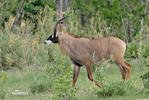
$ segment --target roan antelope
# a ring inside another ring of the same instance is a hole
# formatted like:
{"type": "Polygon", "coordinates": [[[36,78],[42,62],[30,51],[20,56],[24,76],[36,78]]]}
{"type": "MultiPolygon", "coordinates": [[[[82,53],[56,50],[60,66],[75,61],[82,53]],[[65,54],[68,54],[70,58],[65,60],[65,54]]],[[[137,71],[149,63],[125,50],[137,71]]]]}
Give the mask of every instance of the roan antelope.
{"type": "Polygon", "coordinates": [[[126,44],[121,40],[119,38],[113,37],[109,37],[93,39],[82,37],[77,36],[70,33],[64,32],[57,34],[57,28],[58,24],[66,17],[61,18],[56,24],[54,28],[54,33],[44,42],[45,44],[56,43],[59,45],[60,49],[62,52],[63,53],[71,59],[75,66],[74,69],[74,73],[72,87],[74,87],[78,77],[81,66],[85,65],[87,72],[89,80],[93,81],[98,87],[101,87],[101,83],[97,83],[96,80],[93,79],[92,75],[92,71],[91,67],[92,63],[94,63],[96,64],[102,61],[106,60],[110,58],[110,56],[113,56],[114,61],[118,66],[120,69],[122,75],[122,79],[125,80],[129,79],[131,70],[131,65],[129,64],[123,59],[126,48],[126,44]],[[94,60],[93,58],[94,55],[94,60]]]}

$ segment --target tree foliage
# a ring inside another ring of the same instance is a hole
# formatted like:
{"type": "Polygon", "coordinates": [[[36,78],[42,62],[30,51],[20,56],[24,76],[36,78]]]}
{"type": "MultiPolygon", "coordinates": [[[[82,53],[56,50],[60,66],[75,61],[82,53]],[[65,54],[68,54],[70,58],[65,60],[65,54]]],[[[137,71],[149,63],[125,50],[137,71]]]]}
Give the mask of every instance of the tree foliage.
{"type": "MultiPolygon", "coordinates": [[[[75,11],[73,16],[77,16],[80,20],[80,22],[79,23],[83,26],[81,27],[87,27],[85,28],[84,29],[87,34],[88,32],[91,28],[92,27],[99,32],[103,29],[104,29],[103,35],[108,36],[116,36],[128,42],[133,40],[138,39],[138,35],[141,29],[142,29],[141,22],[143,19],[143,26],[148,24],[148,21],[149,5],[147,0],[99,0],[77,0],[73,1],[69,1],[69,5],[70,11],[68,12],[68,16],[72,13],[69,13],[71,11],[75,11]],[[98,20],[100,17],[101,21],[98,20]]],[[[37,28],[39,19],[36,17],[39,15],[43,16],[43,9],[47,8],[53,9],[53,11],[56,11],[56,0],[26,0],[25,5],[24,3],[23,10],[22,19],[28,20],[29,19],[34,25],[33,31],[38,29],[37,28]]],[[[7,1],[7,0],[2,0],[1,3],[3,3],[6,1],[5,6],[0,7],[1,17],[1,26],[5,27],[5,22],[9,21],[10,16],[16,16],[16,13],[20,4],[21,4],[21,0],[11,0],[7,1]]]]}
{"type": "MultiPolygon", "coordinates": [[[[77,0],[73,3],[72,7],[78,11],[77,15],[78,14],[80,14],[81,18],[82,21],[83,19],[83,24],[87,24],[90,23],[88,19],[90,19],[93,17],[94,17],[96,21],[96,18],[100,18],[106,22],[105,26],[109,28],[109,33],[106,32],[105,34],[113,33],[114,31],[114,36],[118,36],[120,38],[125,39],[125,36],[128,40],[129,41],[134,40],[136,35],[139,33],[142,27],[141,26],[141,19],[143,19],[145,23],[144,24],[147,22],[148,18],[148,11],[149,9],[147,0],[134,0],[136,1],[130,0],[92,0],[87,0],[79,1],[81,0],[77,0]],[[119,33],[116,32],[118,31],[119,33]],[[123,30],[125,31],[122,31],[123,30]]],[[[97,25],[96,29],[98,30],[99,27],[98,27],[100,23],[97,23],[97,25]]]]}

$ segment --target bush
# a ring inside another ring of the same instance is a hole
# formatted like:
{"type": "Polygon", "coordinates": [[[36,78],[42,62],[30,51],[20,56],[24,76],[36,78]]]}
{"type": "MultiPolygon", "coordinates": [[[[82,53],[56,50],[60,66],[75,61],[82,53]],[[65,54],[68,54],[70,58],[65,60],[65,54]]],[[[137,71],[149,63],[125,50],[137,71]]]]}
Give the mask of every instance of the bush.
{"type": "Polygon", "coordinates": [[[11,34],[7,34],[8,33],[4,34],[0,34],[0,42],[1,40],[0,45],[0,68],[3,69],[7,69],[15,66],[20,67],[26,65],[27,65],[32,62],[32,54],[31,49],[28,49],[30,45],[28,40],[25,40],[19,36],[11,34]]]}
{"type": "Polygon", "coordinates": [[[44,44],[39,43],[39,41],[40,39],[38,34],[33,36],[29,35],[25,36],[22,34],[23,35],[17,34],[7,34],[9,33],[2,34],[0,33],[0,65],[0,69],[8,69],[14,67],[22,68],[24,66],[34,65],[39,66],[44,66],[48,64],[49,64],[49,62],[53,61],[52,49],[48,48],[45,48],[44,44]]]}
{"type": "Polygon", "coordinates": [[[7,88],[6,87],[7,82],[8,78],[8,77],[7,73],[3,72],[1,73],[0,74],[0,98],[4,99],[3,98],[5,97],[7,88]]]}
{"type": "Polygon", "coordinates": [[[48,80],[50,79],[46,77],[43,79],[37,80],[39,79],[35,80],[34,81],[30,86],[30,88],[29,86],[30,90],[33,94],[36,93],[42,92],[50,90],[52,82],[51,84],[51,80],[48,80]]]}
{"type": "Polygon", "coordinates": [[[146,72],[143,76],[142,74],[140,78],[142,79],[144,86],[145,89],[149,89],[149,72],[146,72]]]}
{"type": "MultiPolygon", "coordinates": [[[[53,57],[54,55],[53,61],[52,61],[50,66],[45,65],[45,68],[46,72],[43,72],[43,76],[38,76],[34,77],[34,81],[30,86],[29,88],[32,93],[36,93],[41,92],[48,91],[52,88],[53,91],[55,91],[56,95],[55,95],[51,98],[55,99],[64,98],[68,98],[72,96],[73,95],[75,95],[76,89],[72,89],[71,87],[72,83],[72,79],[73,71],[72,73],[73,67],[73,66],[68,58],[65,57],[60,54],[59,53],[61,53],[57,51],[57,49],[54,51],[53,52],[54,54],[53,57]],[[54,53],[54,52],[56,52],[58,53],[54,53]]],[[[51,49],[49,48],[48,48],[49,50],[51,49]]]]}
{"type": "Polygon", "coordinates": [[[141,75],[141,79],[145,80],[143,79],[149,79],[149,72],[148,72],[143,75],[141,75]]]}
{"type": "Polygon", "coordinates": [[[98,68],[96,64],[95,66],[93,63],[92,67],[94,74],[95,72],[95,78],[94,76],[95,80],[96,80],[100,82],[101,83],[103,83],[105,81],[105,77],[104,73],[105,75],[105,71],[109,66],[109,61],[111,61],[111,59],[109,60],[104,62],[98,65],[98,68]]]}
{"type": "Polygon", "coordinates": [[[147,43],[143,43],[140,48],[140,44],[138,43],[131,43],[129,44],[128,45],[126,52],[125,57],[130,58],[136,58],[140,55],[145,58],[147,58],[149,55],[149,44],[147,43]],[[141,49],[140,53],[139,50],[139,49],[141,49]]]}
{"type": "Polygon", "coordinates": [[[108,96],[112,96],[121,95],[119,96],[123,95],[126,95],[128,93],[129,89],[132,89],[133,87],[130,82],[126,82],[120,81],[122,82],[114,82],[107,85],[103,85],[103,86],[100,91],[97,92],[97,95],[100,96],[106,97],[108,96]]]}
{"type": "Polygon", "coordinates": [[[141,55],[146,58],[149,57],[149,43],[145,44],[142,46],[142,48],[141,55]]]}
{"type": "Polygon", "coordinates": [[[73,71],[72,73],[73,67],[73,66],[68,58],[67,58],[63,56],[61,56],[58,54],[60,56],[58,56],[53,60],[56,61],[57,64],[52,64],[50,65],[52,66],[46,67],[47,75],[51,77],[49,77],[51,80],[53,84],[54,82],[53,87],[56,93],[56,96],[53,97],[53,99],[57,99],[56,100],[60,98],[66,98],[64,99],[71,97],[73,95],[75,95],[76,90],[71,88],[72,83],[72,79],[73,71]]]}
{"type": "Polygon", "coordinates": [[[125,57],[130,58],[137,58],[138,57],[139,45],[138,43],[130,43],[127,48],[125,55],[125,57]]]}

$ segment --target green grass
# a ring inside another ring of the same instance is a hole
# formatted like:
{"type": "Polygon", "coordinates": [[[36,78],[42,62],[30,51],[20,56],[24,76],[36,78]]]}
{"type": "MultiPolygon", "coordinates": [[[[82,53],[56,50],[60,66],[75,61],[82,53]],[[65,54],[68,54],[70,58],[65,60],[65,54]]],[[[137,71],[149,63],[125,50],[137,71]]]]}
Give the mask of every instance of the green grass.
{"type": "MultiPolygon", "coordinates": [[[[57,92],[52,88],[52,80],[47,80],[46,72],[45,72],[44,68],[40,68],[33,66],[29,67],[25,67],[22,69],[17,69],[7,70],[8,75],[8,79],[7,88],[8,88],[7,93],[5,99],[8,100],[55,100],[54,97],[55,97],[57,92]],[[12,95],[11,93],[16,90],[25,91],[25,92],[29,92],[29,95],[25,96],[20,96],[12,95]],[[42,85],[44,86],[40,88],[45,88],[40,92],[41,91],[33,93],[32,94],[31,88],[39,88],[41,84],[42,85]]],[[[143,84],[141,78],[140,80],[140,75],[141,75],[145,72],[146,72],[145,66],[141,63],[141,59],[137,59],[135,60],[131,60],[130,62],[132,65],[132,71],[130,80],[129,80],[133,86],[132,90],[131,88],[126,91],[129,92],[125,95],[115,95],[103,97],[103,96],[98,95],[98,92],[102,90],[97,87],[97,86],[90,81],[88,80],[85,67],[82,67],[75,87],[76,89],[76,91],[75,96],[72,96],[68,99],[75,100],[120,100],[137,100],[144,98],[148,98],[149,100],[149,95],[143,91],[143,84]]],[[[121,76],[120,72],[118,68],[115,64],[109,64],[111,65],[107,68],[105,70],[104,74],[103,74],[105,79],[103,83],[103,87],[104,86],[108,84],[111,84],[115,82],[117,84],[116,82],[121,82],[121,76]]],[[[93,76],[95,76],[95,73],[93,73],[93,76]]]]}

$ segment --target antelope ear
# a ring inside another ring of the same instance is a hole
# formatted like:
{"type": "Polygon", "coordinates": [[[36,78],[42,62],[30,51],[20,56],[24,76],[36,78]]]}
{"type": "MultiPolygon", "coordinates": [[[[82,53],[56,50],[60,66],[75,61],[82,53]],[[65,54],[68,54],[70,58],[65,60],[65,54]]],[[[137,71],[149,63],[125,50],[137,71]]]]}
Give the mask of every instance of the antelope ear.
{"type": "Polygon", "coordinates": [[[60,24],[60,31],[62,35],[63,33],[63,21],[61,21],[60,24]]]}
{"type": "Polygon", "coordinates": [[[57,31],[58,33],[60,29],[60,24],[58,24],[56,29],[57,31]]]}
{"type": "Polygon", "coordinates": [[[56,37],[59,35],[63,34],[63,23],[62,21],[59,25],[58,23],[57,30],[56,37]]]}
{"type": "Polygon", "coordinates": [[[59,25],[58,23],[58,28],[57,28],[59,32],[62,32],[63,30],[63,23],[62,21],[59,25]]]}

